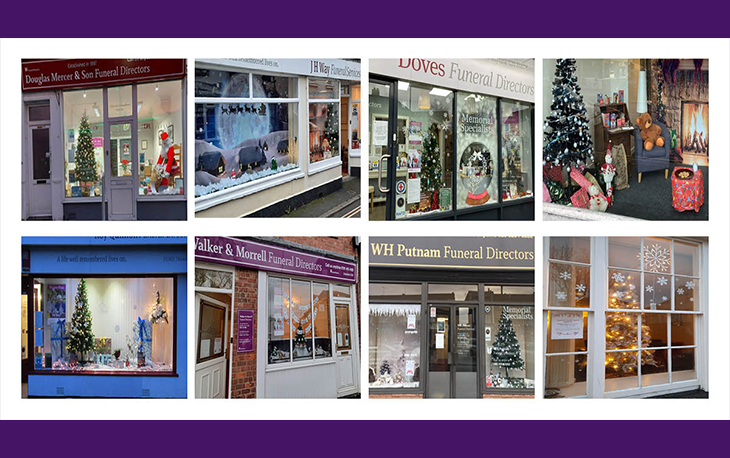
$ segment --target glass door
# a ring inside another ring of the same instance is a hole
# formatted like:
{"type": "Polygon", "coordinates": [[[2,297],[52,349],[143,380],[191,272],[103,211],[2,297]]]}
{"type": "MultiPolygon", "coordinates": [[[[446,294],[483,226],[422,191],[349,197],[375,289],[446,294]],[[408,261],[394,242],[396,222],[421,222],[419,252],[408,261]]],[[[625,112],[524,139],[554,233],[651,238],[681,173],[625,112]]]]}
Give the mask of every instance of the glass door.
{"type": "MultiPolygon", "coordinates": [[[[398,206],[395,197],[397,191],[393,173],[395,169],[395,126],[391,125],[395,110],[393,96],[395,89],[395,82],[372,80],[369,82],[370,134],[368,166],[369,174],[369,187],[368,192],[370,220],[377,220],[393,219],[394,209],[398,206]]],[[[403,198],[403,210],[405,207],[405,198],[403,198]]]]}
{"type": "Polygon", "coordinates": [[[429,372],[427,398],[476,398],[478,393],[476,315],[474,306],[438,306],[430,305],[429,310],[429,372]]]}
{"type": "Polygon", "coordinates": [[[50,122],[50,107],[47,103],[43,105],[29,105],[27,111],[29,125],[30,147],[31,180],[30,217],[48,217],[52,215],[51,181],[50,138],[49,134],[50,122]]]}
{"type": "Polygon", "coordinates": [[[114,121],[105,124],[106,129],[105,138],[109,139],[106,156],[105,179],[109,193],[103,194],[108,197],[107,207],[109,220],[136,220],[136,181],[135,177],[137,169],[136,134],[132,120],[114,121]]]}

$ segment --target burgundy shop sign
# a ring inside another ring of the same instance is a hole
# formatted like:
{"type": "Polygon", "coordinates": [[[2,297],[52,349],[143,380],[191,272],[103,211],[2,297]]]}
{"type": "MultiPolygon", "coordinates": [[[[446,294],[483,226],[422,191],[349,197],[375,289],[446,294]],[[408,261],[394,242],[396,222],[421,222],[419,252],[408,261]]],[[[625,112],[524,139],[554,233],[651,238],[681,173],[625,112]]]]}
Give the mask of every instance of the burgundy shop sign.
{"type": "Polygon", "coordinates": [[[111,86],[143,81],[181,78],[185,76],[186,70],[185,59],[57,59],[53,60],[34,60],[22,62],[22,91],[34,91],[68,89],[97,86],[111,86]]]}
{"type": "Polygon", "coordinates": [[[212,262],[256,269],[344,282],[353,283],[357,282],[357,264],[352,262],[340,261],[256,242],[225,237],[196,237],[196,260],[212,262]]]}
{"type": "Polygon", "coordinates": [[[254,340],[253,336],[254,328],[254,310],[239,310],[238,313],[237,353],[253,352],[254,348],[254,340]]]}

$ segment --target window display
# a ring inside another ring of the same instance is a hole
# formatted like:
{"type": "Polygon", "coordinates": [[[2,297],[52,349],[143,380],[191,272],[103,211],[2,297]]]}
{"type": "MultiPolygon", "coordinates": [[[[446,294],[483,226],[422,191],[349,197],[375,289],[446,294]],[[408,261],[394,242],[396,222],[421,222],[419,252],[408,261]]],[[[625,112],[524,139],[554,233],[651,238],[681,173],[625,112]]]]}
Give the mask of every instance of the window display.
{"type": "Polygon", "coordinates": [[[120,372],[164,373],[173,371],[174,321],[174,282],[172,278],[36,278],[37,291],[43,291],[41,311],[35,313],[36,328],[43,331],[35,335],[41,338],[44,358],[36,363],[37,370],[101,373],[120,372]]]}
{"type": "Polygon", "coordinates": [[[500,165],[498,161],[497,143],[497,99],[489,96],[459,92],[457,96],[458,125],[457,142],[457,164],[459,171],[457,190],[457,208],[463,208],[485,204],[498,201],[499,197],[497,193],[498,180],[492,180],[499,172],[500,165]]]}
{"type": "Polygon", "coordinates": [[[102,193],[102,178],[104,174],[104,134],[103,111],[103,89],[94,89],[79,91],[67,91],[63,92],[64,136],[66,153],[64,162],[65,198],[90,197],[99,197],[102,193]]]}
{"type": "Polygon", "coordinates": [[[532,186],[533,181],[532,172],[533,159],[532,150],[532,106],[521,102],[515,102],[501,101],[501,124],[503,172],[502,177],[502,200],[507,201],[533,195],[532,186]]]}
{"type": "Polygon", "coordinates": [[[369,387],[392,388],[418,388],[420,383],[420,334],[421,308],[420,304],[370,304],[369,339],[369,387]]]}
{"type": "Polygon", "coordinates": [[[329,80],[309,79],[309,136],[310,164],[340,156],[340,126],[339,107],[340,103],[339,96],[339,81],[329,80]]]}

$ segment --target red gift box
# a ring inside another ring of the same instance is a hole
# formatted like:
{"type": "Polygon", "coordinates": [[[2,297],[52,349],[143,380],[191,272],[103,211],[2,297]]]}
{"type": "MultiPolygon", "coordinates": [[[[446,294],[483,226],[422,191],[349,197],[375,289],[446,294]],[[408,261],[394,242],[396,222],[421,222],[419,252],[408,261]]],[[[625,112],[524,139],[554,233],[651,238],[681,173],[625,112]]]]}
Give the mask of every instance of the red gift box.
{"type": "Polygon", "coordinates": [[[704,202],[704,183],[702,171],[698,168],[697,172],[692,172],[692,169],[687,167],[675,167],[672,173],[672,205],[675,210],[680,212],[690,210],[699,211],[704,202]],[[691,177],[687,179],[682,179],[676,175],[682,171],[690,171],[691,177]]]}

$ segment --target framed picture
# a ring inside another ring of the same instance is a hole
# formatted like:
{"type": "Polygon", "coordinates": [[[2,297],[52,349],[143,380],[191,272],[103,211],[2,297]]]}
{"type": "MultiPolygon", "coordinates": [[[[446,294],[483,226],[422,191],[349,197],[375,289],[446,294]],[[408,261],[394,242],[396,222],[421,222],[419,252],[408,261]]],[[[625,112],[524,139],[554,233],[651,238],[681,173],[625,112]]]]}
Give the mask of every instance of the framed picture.
{"type": "Polygon", "coordinates": [[[148,146],[148,144],[147,140],[142,140],[141,144],[141,148],[142,150],[146,150],[148,146]]]}
{"type": "Polygon", "coordinates": [[[161,136],[165,131],[161,129],[158,132],[157,137],[158,145],[162,146],[162,141],[161,136]]]}
{"type": "Polygon", "coordinates": [[[167,132],[170,140],[173,144],[175,142],[174,137],[174,125],[172,124],[170,124],[167,129],[167,132]]]}

